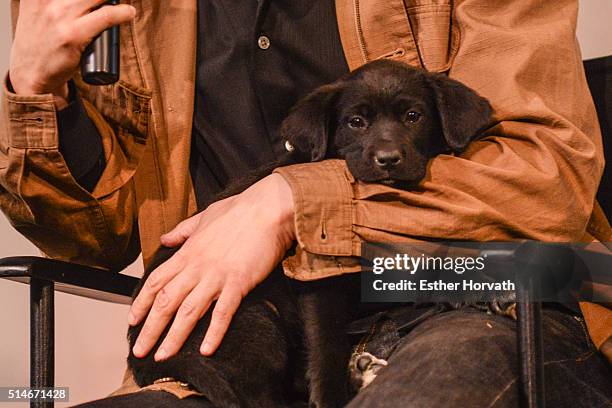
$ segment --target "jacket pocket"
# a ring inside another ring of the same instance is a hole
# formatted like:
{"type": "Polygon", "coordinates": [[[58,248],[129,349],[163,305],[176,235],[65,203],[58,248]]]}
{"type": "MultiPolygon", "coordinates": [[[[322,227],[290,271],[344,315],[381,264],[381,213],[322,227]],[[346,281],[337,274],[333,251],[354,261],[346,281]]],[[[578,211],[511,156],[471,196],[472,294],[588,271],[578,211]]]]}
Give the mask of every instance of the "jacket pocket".
{"type": "Polygon", "coordinates": [[[458,47],[459,32],[452,23],[452,0],[405,0],[406,9],[415,40],[422,65],[429,71],[436,72],[443,72],[449,69],[458,47]]]}
{"type": "Polygon", "coordinates": [[[77,83],[83,97],[92,103],[103,117],[108,121],[109,125],[117,130],[119,134],[127,133],[134,137],[143,141],[147,138],[151,113],[151,97],[152,93],[148,89],[130,84],[122,80],[112,85],[106,86],[94,87],[85,85],[79,78],[77,83]]]}
{"type": "Polygon", "coordinates": [[[144,88],[130,84],[122,80],[110,86],[90,87],[77,80],[77,84],[86,103],[84,104],[88,115],[100,132],[106,158],[106,166],[98,183],[92,193],[95,198],[105,197],[117,191],[130,182],[143,157],[146,147],[150,129],[151,117],[151,92],[144,88]]]}

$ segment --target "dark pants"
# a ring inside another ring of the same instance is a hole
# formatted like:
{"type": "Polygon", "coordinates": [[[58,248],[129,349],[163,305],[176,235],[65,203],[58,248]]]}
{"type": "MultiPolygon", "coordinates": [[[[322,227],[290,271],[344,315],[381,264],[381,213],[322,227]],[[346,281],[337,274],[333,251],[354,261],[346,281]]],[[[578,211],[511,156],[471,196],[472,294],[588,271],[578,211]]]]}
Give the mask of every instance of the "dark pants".
{"type": "MultiPolygon", "coordinates": [[[[403,337],[388,361],[389,365],[381,370],[377,378],[354,398],[348,407],[518,407],[518,370],[516,322],[506,317],[490,315],[472,308],[438,314],[421,323],[403,337]]],[[[546,401],[547,407],[597,407],[612,406],[612,371],[592,343],[581,318],[559,310],[544,308],[543,313],[544,362],[545,373],[546,401]]]]}
{"type": "MultiPolygon", "coordinates": [[[[394,407],[422,407],[426,408],[447,407],[518,407],[518,364],[516,337],[516,322],[506,317],[491,315],[475,309],[467,308],[436,314],[420,323],[401,338],[396,349],[388,359],[389,365],[381,370],[375,380],[355,397],[348,407],[394,407]]],[[[603,407],[612,406],[612,371],[592,343],[581,318],[557,309],[543,308],[544,363],[547,406],[556,408],[603,407]]],[[[89,408],[146,407],[213,407],[205,398],[192,397],[182,400],[162,391],[149,391],[109,398],[83,405],[89,408]]]]}

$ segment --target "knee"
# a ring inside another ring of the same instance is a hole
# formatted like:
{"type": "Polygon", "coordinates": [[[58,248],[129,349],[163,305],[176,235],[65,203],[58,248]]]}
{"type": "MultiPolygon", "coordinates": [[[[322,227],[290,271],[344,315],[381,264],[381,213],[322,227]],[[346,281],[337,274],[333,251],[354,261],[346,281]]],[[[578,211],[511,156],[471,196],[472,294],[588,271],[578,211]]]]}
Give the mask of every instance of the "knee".
{"type": "Polygon", "coordinates": [[[474,370],[487,371],[489,365],[499,370],[514,370],[516,365],[516,322],[506,317],[491,315],[478,311],[461,310],[441,314],[426,321],[417,327],[403,338],[393,357],[404,360],[408,359],[426,366],[438,366],[442,364],[447,372],[453,375],[468,370],[474,370]]]}
{"type": "Polygon", "coordinates": [[[377,406],[393,406],[400,401],[410,400],[412,406],[463,406],[467,400],[473,402],[473,407],[486,405],[505,392],[514,382],[517,370],[515,322],[507,318],[488,315],[482,312],[465,310],[444,313],[429,319],[418,326],[403,338],[388,361],[389,365],[380,371],[379,376],[365,389],[360,392],[353,402],[352,407],[370,406],[376,402],[377,406]],[[383,396],[384,403],[380,400],[383,396]]]}

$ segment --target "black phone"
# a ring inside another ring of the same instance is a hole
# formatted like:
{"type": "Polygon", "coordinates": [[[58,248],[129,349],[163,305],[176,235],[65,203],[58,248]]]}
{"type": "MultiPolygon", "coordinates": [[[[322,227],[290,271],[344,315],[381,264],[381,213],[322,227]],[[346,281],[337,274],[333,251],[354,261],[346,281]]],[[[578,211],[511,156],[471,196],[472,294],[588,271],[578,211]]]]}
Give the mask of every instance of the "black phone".
{"type": "MultiPolygon", "coordinates": [[[[82,55],[81,64],[81,72],[83,80],[90,85],[108,85],[119,81],[120,61],[119,41],[120,37],[119,26],[113,26],[100,34],[90,43],[82,55]]],[[[114,5],[119,4],[119,0],[109,0],[105,4],[114,5]]]]}

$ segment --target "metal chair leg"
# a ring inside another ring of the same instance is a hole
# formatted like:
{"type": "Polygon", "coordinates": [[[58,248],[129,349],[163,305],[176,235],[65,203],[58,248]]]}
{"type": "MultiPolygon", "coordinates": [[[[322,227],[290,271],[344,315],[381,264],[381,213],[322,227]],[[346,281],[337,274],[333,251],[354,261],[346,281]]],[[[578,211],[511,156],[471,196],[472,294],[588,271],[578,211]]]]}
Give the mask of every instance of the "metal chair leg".
{"type": "Polygon", "coordinates": [[[527,408],[545,408],[544,391],[543,356],[541,324],[541,302],[534,301],[532,297],[533,291],[531,278],[519,279],[516,292],[518,313],[518,350],[520,366],[519,379],[520,406],[527,408]]]}
{"type": "MultiPolygon", "coordinates": [[[[54,387],[54,282],[37,279],[32,279],[30,285],[30,387],[35,388],[54,387]]],[[[30,408],[53,408],[54,402],[30,401],[30,408]]]]}

